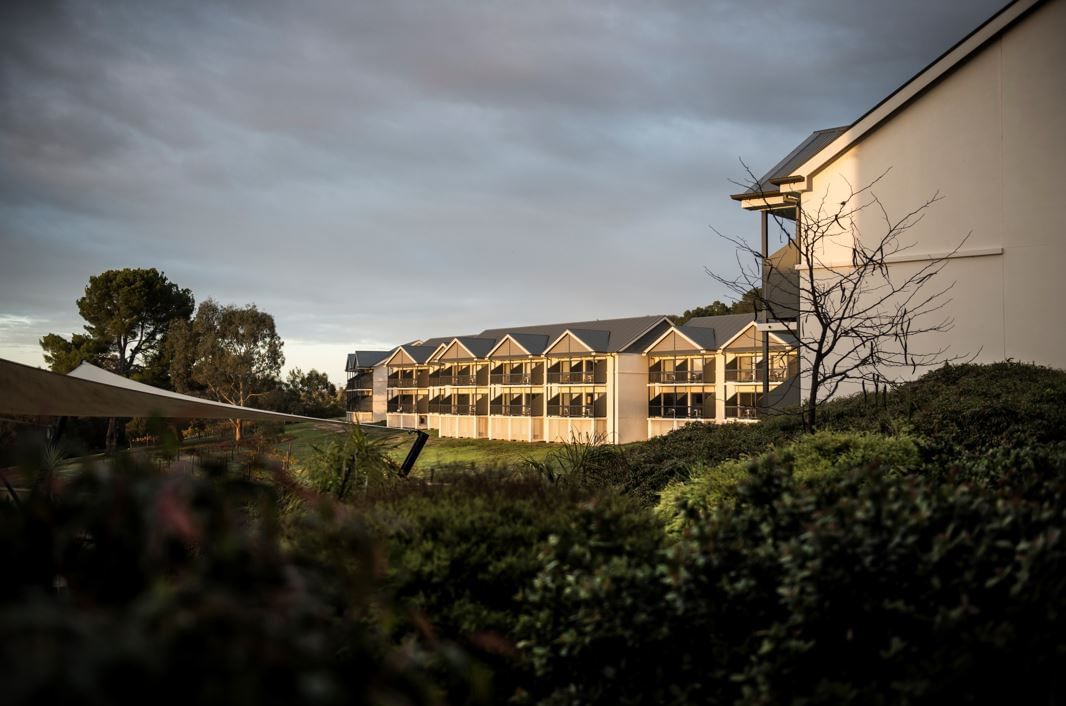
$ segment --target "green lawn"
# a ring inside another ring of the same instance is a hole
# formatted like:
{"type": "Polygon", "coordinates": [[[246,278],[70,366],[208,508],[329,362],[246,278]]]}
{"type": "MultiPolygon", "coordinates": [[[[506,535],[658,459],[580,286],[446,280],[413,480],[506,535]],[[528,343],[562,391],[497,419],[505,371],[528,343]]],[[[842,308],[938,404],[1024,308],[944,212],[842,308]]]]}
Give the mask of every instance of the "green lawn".
{"type": "MultiPolygon", "coordinates": [[[[519,465],[527,459],[541,460],[556,444],[515,442],[481,439],[458,439],[438,437],[435,431],[430,431],[431,436],[424,447],[415,467],[416,473],[443,466],[500,467],[519,465]]],[[[348,432],[336,426],[306,422],[286,426],[284,434],[285,440],[276,447],[278,455],[285,459],[291,452],[291,463],[298,466],[313,453],[313,447],[328,443],[331,438],[348,432]]],[[[403,462],[415,438],[414,434],[399,434],[370,426],[364,428],[370,436],[385,439],[391,447],[389,454],[396,462],[403,462]]]]}

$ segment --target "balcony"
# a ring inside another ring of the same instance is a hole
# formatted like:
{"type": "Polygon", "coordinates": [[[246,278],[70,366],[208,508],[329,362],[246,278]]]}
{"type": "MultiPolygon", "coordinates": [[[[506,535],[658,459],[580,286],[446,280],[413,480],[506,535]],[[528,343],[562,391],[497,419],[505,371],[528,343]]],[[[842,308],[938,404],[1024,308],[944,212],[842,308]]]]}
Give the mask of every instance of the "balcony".
{"type": "Polygon", "coordinates": [[[368,413],[373,412],[373,407],[372,398],[368,397],[357,397],[347,399],[346,410],[348,412],[364,412],[368,413]]]}
{"type": "MultiPolygon", "coordinates": [[[[763,368],[759,367],[755,369],[727,369],[725,373],[726,382],[753,383],[763,381],[763,368]]],[[[770,382],[782,382],[788,379],[796,371],[786,367],[775,367],[770,369],[770,374],[769,378],[770,382]]]]}
{"type": "Polygon", "coordinates": [[[474,386],[478,384],[476,375],[430,375],[429,380],[430,386],[474,386]]]}
{"type": "Polygon", "coordinates": [[[713,375],[711,380],[706,380],[703,371],[649,371],[649,382],[654,383],[677,384],[701,384],[705,382],[713,382],[713,375]]]}
{"type": "Polygon", "coordinates": [[[606,384],[606,374],[597,375],[594,371],[568,371],[570,372],[548,371],[548,382],[559,384],[606,384]]]}
{"type": "Polygon", "coordinates": [[[360,390],[372,390],[373,386],[373,378],[370,376],[360,376],[349,379],[346,383],[345,389],[349,391],[360,390]]]}
{"type": "Polygon", "coordinates": [[[494,385],[529,385],[534,384],[532,375],[525,373],[513,373],[497,374],[499,373],[490,375],[490,382],[494,385]]]}
{"type": "Polygon", "coordinates": [[[419,413],[415,404],[388,403],[387,412],[392,413],[414,414],[419,413]]]}
{"type": "Polygon", "coordinates": [[[458,415],[477,415],[477,404],[437,403],[429,403],[429,412],[433,414],[458,415]]]}
{"type": "Polygon", "coordinates": [[[593,405],[555,405],[549,404],[547,407],[547,416],[594,418],[596,416],[593,405]]]}
{"type": "Polygon", "coordinates": [[[404,376],[390,376],[386,385],[390,388],[414,388],[421,387],[417,378],[404,376]]]}
{"type": "Polygon", "coordinates": [[[704,419],[704,411],[702,407],[675,406],[666,407],[654,406],[649,406],[648,417],[653,418],[678,419],[704,419]]]}
{"type": "Polygon", "coordinates": [[[525,416],[523,417],[533,416],[533,410],[532,406],[526,405],[512,405],[494,404],[490,406],[490,414],[496,416],[525,416]]]}
{"type": "Polygon", "coordinates": [[[758,419],[758,408],[753,406],[731,405],[726,405],[725,410],[725,415],[727,419],[758,419]]]}

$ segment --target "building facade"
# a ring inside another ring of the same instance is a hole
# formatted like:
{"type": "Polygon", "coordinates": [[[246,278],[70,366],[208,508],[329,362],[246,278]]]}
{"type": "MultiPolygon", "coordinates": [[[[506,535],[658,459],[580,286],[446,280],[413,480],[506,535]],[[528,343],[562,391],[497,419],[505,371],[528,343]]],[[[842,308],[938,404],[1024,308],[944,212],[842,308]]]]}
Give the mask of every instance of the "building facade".
{"type": "MultiPolygon", "coordinates": [[[[366,408],[381,409],[388,427],[436,429],[441,436],[538,442],[588,438],[616,444],[642,440],[694,422],[752,421],[763,404],[762,344],[756,340],[754,316],[749,314],[696,318],[679,327],[664,315],[487,330],[475,335],[418,340],[379,354],[381,359],[358,379],[385,381],[367,398],[365,382],[350,399],[366,408]]],[[[794,343],[775,335],[772,342],[769,390],[781,390],[796,373],[794,343]]],[[[774,405],[794,404],[799,400],[779,394],[774,405]]],[[[359,410],[349,409],[353,421],[365,421],[359,410]]],[[[356,352],[357,360],[367,360],[366,352],[356,352]]]]}
{"type": "MultiPolygon", "coordinates": [[[[933,312],[913,327],[927,330],[907,341],[911,352],[944,351],[944,357],[979,362],[1013,359],[1066,369],[1066,328],[1059,303],[1066,299],[1066,279],[1056,275],[1066,264],[1066,243],[1054,193],[1066,155],[1066,83],[1060,73],[1066,59],[1066,0],[1015,0],[851,125],[816,131],[747,191],[733,196],[746,209],[759,212],[774,232],[779,224],[802,240],[812,219],[848,201],[858,207],[808,260],[795,265],[805,281],[828,282],[851,273],[858,249],[874,247],[893,223],[906,222],[899,249],[885,254],[884,279],[898,282],[938,268],[924,292],[946,291],[933,312]]],[[[802,306],[788,329],[805,341],[813,340],[820,329],[802,306]]],[[[888,372],[891,379],[906,380],[925,371],[904,365],[888,372]]],[[[875,305],[882,292],[870,287],[859,303],[875,305]]]]}

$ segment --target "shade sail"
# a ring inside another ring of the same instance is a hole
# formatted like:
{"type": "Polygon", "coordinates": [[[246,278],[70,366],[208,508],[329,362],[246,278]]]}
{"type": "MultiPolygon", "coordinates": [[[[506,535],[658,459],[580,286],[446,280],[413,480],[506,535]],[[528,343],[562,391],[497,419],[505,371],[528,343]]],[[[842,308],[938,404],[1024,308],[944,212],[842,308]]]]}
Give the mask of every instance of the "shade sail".
{"type": "Polygon", "coordinates": [[[320,419],[256,409],[207,400],[158,388],[130,380],[84,362],[68,376],[0,359],[0,414],[43,416],[102,417],[152,417],[186,419],[198,418],[213,419],[238,419],[260,421],[310,421],[343,425],[350,424],[346,421],[320,419]]]}

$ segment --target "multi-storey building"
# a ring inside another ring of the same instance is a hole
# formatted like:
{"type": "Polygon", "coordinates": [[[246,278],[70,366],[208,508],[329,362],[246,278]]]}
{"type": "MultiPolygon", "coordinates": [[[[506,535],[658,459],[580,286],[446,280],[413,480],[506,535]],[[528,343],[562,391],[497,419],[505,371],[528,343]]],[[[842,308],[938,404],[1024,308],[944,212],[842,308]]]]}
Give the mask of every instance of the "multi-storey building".
{"type": "MultiPolygon", "coordinates": [[[[905,381],[926,370],[911,363],[914,353],[936,353],[981,363],[1013,359],[1066,369],[1066,328],[1059,303],[1066,299],[1066,280],[1060,273],[1066,258],[1066,241],[1055,195],[1066,156],[1066,82],[1059,71],[1066,61],[1066,0],[1014,0],[850,125],[815,131],[749,189],[732,197],[743,207],[762,216],[762,253],[768,249],[767,230],[787,230],[804,257],[772,268],[777,273],[803,272],[803,298],[793,286],[789,329],[800,335],[809,351],[824,329],[812,313],[810,292],[852,276],[863,251],[880,255],[882,267],[855,295],[853,311],[885,313],[898,307],[901,297],[884,303],[891,284],[936,274],[929,287],[902,303],[914,309],[937,291],[945,292],[912,325],[919,333],[879,342],[899,363],[879,369],[880,376],[905,381]],[[840,216],[824,221],[838,204],[846,205],[840,216]]],[[[827,359],[832,365],[851,353],[854,361],[867,349],[867,342],[855,338],[844,341],[827,359]]],[[[801,85],[816,72],[798,66],[795,80],[801,85]]],[[[810,389],[810,367],[803,364],[801,385],[810,389]]],[[[839,387],[839,393],[856,391],[859,381],[839,387]]]]}
{"type": "Polygon", "coordinates": [[[374,393],[375,403],[383,407],[388,427],[437,429],[441,436],[530,441],[554,441],[575,438],[593,438],[616,444],[642,440],[690,422],[721,422],[753,419],[763,402],[781,405],[798,401],[787,395],[796,364],[791,341],[773,336],[769,386],[775,395],[764,400],[762,373],[763,346],[756,338],[754,316],[747,314],[694,319],[678,327],[665,315],[484,330],[475,335],[414,341],[384,355],[375,367],[375,375],[386,382],[383,394],[374,393]]]}
{"type": "Polygon", "coordinates": [[[345,389],[346,395],[346,407],[350,421],[358,423],[373,423],[386,420],[386,395],[387,391],[386,370],[380,363],[390,356],[391,351],[357,351],[347,356],[346,370],[347,380],[345,389]]]}

